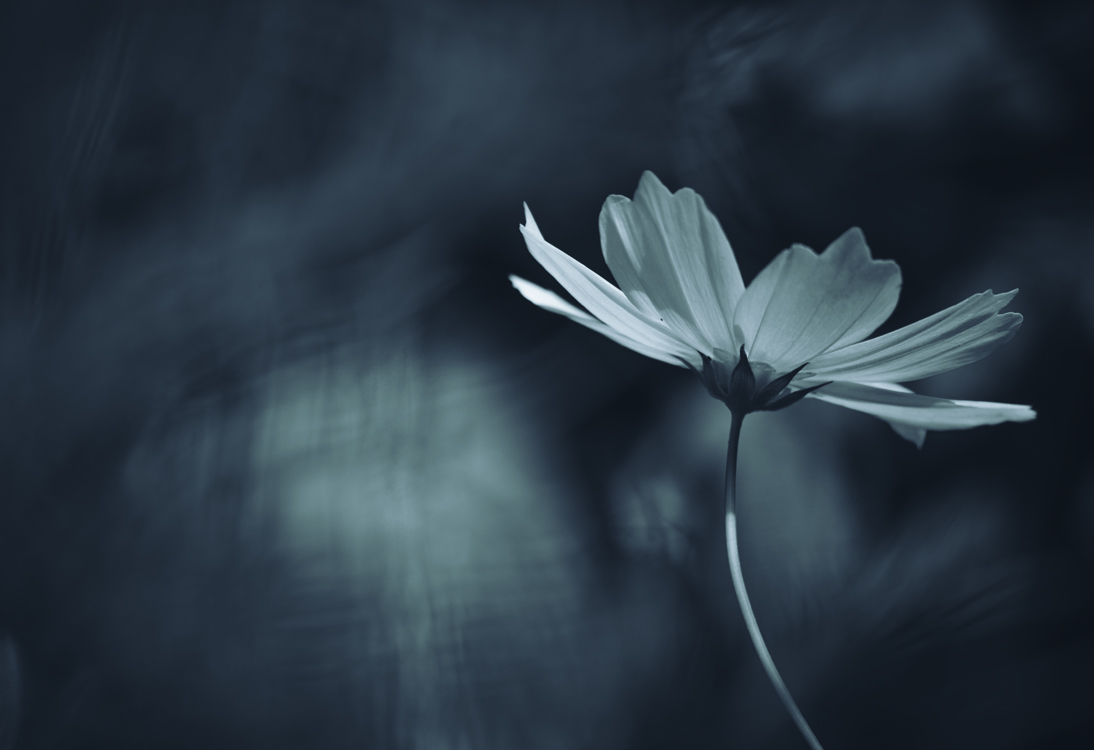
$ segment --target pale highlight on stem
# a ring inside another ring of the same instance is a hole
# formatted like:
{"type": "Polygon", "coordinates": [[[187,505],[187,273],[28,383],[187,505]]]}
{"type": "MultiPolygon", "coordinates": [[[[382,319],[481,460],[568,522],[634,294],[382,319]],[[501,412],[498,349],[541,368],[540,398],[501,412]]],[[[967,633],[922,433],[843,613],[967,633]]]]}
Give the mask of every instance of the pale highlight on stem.
{"type": "Polygon", "coordinates": [[[744,414],[733,413],[727,455],[725,493],[727,552],[734,588],[745,623],[758,656],[771,682],[791,717],[810,746],[814,750],[824,750],[795,703],[772,660],[761,634],[750,603],[742,574],[738,547],[736,521],[736,477],[738,445],[744,414]]]}

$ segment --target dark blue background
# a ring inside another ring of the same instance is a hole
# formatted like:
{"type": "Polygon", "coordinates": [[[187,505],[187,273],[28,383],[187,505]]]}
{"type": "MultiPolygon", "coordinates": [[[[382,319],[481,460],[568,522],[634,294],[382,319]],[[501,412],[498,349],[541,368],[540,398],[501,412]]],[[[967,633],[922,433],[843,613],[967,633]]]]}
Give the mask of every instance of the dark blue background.
{"type": "Polygon", "coordinates": [[[893,2],[707,3],[284,2],[45,2],[4,4],[0,24],[0,748],[803,748],[751,651],[714,543],[728,415],[688,372],[653,362],[527,303],[507,283],[509,272],[555,287],[523,248],[521,201],[529,202],[547,239],[603,274],[595,220],[608,193],[631,194],[643,169],[700,192],[723,223],[747,280],[791,241],[822,248],[850,225],[862,225],[876,257],[896,259],[905,274],[902,300],[886,331],[985,290],[1022,289],[1011,307],[1026,317],[1016,338],[987,360],[915,386],[936,396],[1033,404],[1036,422],[930,435],[920,452],[879,421],[812,401],[744,424],[740,526],[746,579],[774,658],[825,748],[1073,748],[1092,744],[1094,641],[1094,418],[1093,7],[1083,3],[893,2]]]}

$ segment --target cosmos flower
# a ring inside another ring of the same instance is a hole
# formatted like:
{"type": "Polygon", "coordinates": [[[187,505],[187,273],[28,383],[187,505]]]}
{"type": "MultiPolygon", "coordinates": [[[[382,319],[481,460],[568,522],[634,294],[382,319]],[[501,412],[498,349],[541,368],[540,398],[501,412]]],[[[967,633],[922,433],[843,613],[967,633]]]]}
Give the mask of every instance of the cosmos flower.
{"type": "Polygon", "coordinates": [[[1012,337],[1023,321],[1019,313],[1001,312],[1018,291],[997,295],[989,290],[917,322],[875,338],[867,338],[892,315],[901,289],[901,271],[895,262],[873,259],[861,230],[852,227],[820,254],[798,244],[782,252],[746,287],[724,231],[699,195],[687,187],[673,194],[649,171],[643,174],[633,201],[615,194],[607,199],[600,214],[600,236],[605,260],[618,288],[545,240],[526,205],[523,235],[530,253],[586,310],[581,310],[550,291],[516,276],[510,277],[514,287],[537,306],[568,317],[641,354],[698,372],[709,391],[737,413],[781,408],[807,396],[873,415],[889,422],[899,434],[921,446],[927,430],[951,430],[1035,418],[1029,406],[936,398],[917,394],[899,385],[955,369],[983,358],[1012,337]]]}
{"type": "Polygon", "coordinates": [[[651,172],[645,172],[633,201],[613,194],[600,213],[600,236],[605,259],[618,288],[544,240],[528,208],[522,232],[531,255],[587,310],[581,310],[553,293],[516,276],[509,277],[519,292],[540,307],[568,317],[648,357],[695,370],[710,393],[727,404],[733,416],[727,450],[725,496],[727,561],[745,624],[769,679],[811,749],[823,749],[788,691],[766,647],[750,604],[742,573],[737,538],[736,481],[738,448],[743,419],[749,412],[781,409],[809,396],[888,420],[899,434],[921,446],[928,429],[947,430],[1035,418],[1028,406],[934,398],[916,394],[899,384],[933,376],[979,360],[1010,339],[1022,323],[1020,314],[999,312],[1017,294],[984,292],[920,321],[875,338],[867,338],[894,312],[901,285],[901,271],[894,262],[874,260],[859,228],[846,231],[820,255],[800,244],[783,251],[746,287],[729,244],[717,220],[694,191],[684,188],[673,195],[651,172]]]}

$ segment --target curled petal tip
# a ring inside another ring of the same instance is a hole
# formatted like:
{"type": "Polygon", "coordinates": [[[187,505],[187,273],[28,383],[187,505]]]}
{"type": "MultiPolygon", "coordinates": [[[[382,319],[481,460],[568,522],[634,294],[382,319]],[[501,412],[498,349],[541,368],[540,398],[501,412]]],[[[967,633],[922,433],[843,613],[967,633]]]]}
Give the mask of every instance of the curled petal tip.
{"type": "Polygon", "coordinates": [[[546,307],[556,312],[561,312],[563,307],[568,310],[573,307],[567,303],[555,294],[514,274],[510,274],[509,279],[514,289],[518,291],[521,295],[534,304],[541,307],[546,307]]]}
{"type": "MultiPolygon", "coordinates": [[[[1007,421],[1026,422],[1035,420],[1037,416],[1037,412],[1031,407],[1027,405],[1005,405],[1008,406],[1013,406],[1014,410],[1007,421]]],[[[958,401],[959,404],[970,403],[976,402],[970,402],[958,401]]]]}
{"type": "Polygon", "coordinates": [[[522,228],[522,231],[526,230],[538,239],[544,239],[533,217],[528,205],[525,201],[523,205],[525,217],[525,223],[522,228]]]}

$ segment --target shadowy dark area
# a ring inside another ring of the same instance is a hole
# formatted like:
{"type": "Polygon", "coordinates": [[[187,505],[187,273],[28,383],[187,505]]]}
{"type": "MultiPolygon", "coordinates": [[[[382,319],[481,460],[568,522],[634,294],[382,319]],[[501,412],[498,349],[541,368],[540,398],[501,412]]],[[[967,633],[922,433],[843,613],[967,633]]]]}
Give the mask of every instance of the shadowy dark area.
{"type": "Polygon", "coordinates": [[[1032,404],[1037,421],[930,435],[920,451],[877,420],[813,401],[744,424],[740,512],[744,572],[774,659],[825,748],[1074,748],[1094,746],[1094,390],[1094,6],[1080,3],[913,2],[637,3],[633,2],[37,2],[0,7],[0,750],[91,748],[804,748],[749,644],[716,543],[728,412],[688,372],[649,360],[526,302],[508,284],[510,272],[557,288],[525,250],[518,228],[526,200],[547,239],[602,274],[596,217],[607,194],[632,194],[643,169],[701,193],[724,225],[747,281],[792,241],[821,249],[852,224],[862,227],[876,257],[897,260],[905,275],[901,302],[883,333],[985,290],[1022,290],[1010,307],[1026,316],[1019,335],[987,360],[914,385],[932,396],[1032,404]]]}

